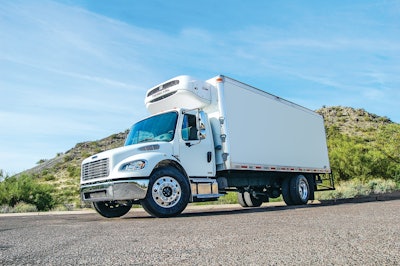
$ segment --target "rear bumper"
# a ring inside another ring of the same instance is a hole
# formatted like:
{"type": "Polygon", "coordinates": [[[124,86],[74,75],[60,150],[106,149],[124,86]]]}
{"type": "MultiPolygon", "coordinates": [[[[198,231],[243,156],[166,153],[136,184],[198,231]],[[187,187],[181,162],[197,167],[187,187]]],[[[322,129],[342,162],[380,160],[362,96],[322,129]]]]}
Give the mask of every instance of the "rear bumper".
{"type": "Polygon", "coordinates": [[[81,185],[80,193],[83,201],[90,202],[106,201],[127,200],[137,200],[142,199],[146,197],[149,181],[148,179],[136,179],[134,180],[130,180],[110,181],[102,183],[91,184],[85,185],[81,185]]]}

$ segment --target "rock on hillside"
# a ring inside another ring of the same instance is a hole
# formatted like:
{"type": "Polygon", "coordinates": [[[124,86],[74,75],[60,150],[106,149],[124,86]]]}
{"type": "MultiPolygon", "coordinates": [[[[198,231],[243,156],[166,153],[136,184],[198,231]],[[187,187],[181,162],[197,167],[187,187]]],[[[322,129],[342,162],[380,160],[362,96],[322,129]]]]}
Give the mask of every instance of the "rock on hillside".
{"type": "Polygon", "coordinates": [[[349,107],[336,106],[332,107],[324,107],[315,111],[320,114],[324,117],[325,124],[327,128],[334,127],[338,128],[340,132],[352,136],[362,136],[369,132],[373,131],[380,126],[393,123],[390,119],[386,117],[382,117],[368,112],[363,109],[356,109],[349,107]]]}

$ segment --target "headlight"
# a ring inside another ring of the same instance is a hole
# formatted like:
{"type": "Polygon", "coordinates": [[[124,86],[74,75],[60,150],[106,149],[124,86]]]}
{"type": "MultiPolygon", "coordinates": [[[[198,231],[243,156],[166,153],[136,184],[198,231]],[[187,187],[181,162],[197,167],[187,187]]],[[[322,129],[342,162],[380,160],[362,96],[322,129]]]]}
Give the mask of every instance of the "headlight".
{"type": "Polygon", "coordinates": [[[120,171],[133,171],[140,170],[144,168],[146,164],[146,161],[142,160],[137,160],[135,161],[129,162],[124,164],[120,167],[120,171]]]}

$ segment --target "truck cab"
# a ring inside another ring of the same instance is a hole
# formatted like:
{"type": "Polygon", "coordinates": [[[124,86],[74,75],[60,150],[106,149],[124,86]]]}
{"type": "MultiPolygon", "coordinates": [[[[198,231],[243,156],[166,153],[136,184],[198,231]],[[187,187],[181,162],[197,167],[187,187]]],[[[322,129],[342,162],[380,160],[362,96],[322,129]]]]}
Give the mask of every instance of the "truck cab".
{"type": "Polygon", "coordinates": [[[217,199],[220,195],[215,177],[216,173],[215,152],[212,130],[208,116],[200,107],[210,102],[208,88],[204,89],[205,93],[198,95],[200,82],[194,82],[184,76],[159,85],[149,90],[145,101],[149,111],[155,114],[136,123],[131,127],[123,147],[103,152],[87,158],[82,162],[81,193],[83,200],[93,202],[94,208],[102,215],[106,217],[117,217],[126,213],[132,204],[139,203],[151,214],[158,217],[171,216],[178,214],[185,208],[188,202],[217,199]],[[180,108],[166,109],[183,101],[186,108],[180,108]],[[162,108],[157,102],[175,94],[169,101],[163,101],[162,108]],[[185,90],[176,87],[180,83],[185,90]],[[176,86],[174,91],[170,86],[176,86]]]}

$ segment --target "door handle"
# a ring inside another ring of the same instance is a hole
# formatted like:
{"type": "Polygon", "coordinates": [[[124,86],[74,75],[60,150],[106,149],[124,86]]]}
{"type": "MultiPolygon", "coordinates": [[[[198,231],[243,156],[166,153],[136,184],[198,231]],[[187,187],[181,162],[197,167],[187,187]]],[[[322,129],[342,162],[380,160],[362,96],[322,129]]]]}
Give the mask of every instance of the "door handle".
{"type": "Polygon", "coordinates": [[[212,152],[210,151],[208,152],[207,153],[207,162],[210,163],[212,159],[212,152]]]}

